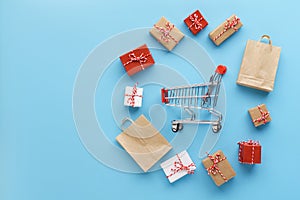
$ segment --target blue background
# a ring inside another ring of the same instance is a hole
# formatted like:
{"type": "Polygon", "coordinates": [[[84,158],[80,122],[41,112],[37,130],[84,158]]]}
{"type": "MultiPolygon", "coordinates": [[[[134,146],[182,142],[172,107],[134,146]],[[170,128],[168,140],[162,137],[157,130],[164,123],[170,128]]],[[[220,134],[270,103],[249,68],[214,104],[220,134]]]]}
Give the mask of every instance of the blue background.
{"type": "Polygon", "coordinates": [[[297,26],[300,15],[295,1],[289,0],[283,1],[275,0],[261,1],[205,0],[121,1],[43,0],[1,0],[0,5],[0,127],[0,199],[46,199],[167,199],[197,198],[206,199],[262,199],[266,197],[274,199],[298,199],[298,189],[300,154],[298,148],[300,138],[298,128],[300,108],[298,102],[299,95],[298,82],[300,70],[298,66],[299,29],[297,26]],[[197,156],[199,144],[194,143],[189,151],[198,168],[195,175],[185,177],[174,184],[169,184],[162,171],[145,174],[129,174],[116,171],[102,165],[87,152],[81,143],[76,131],[72,114],[72,94],[75,78],[81,64],[91,50],[98,44],[114,34],[135,28],[152,26],[163,14],[187,35],[192,37],[204,47],[215,62],[227,65],[229,70],[223,80],[226,89],[227,101],[227,113],[225,125],[221,136],[214,150],[222,149],[238,175],[233,180],[218,188],[207,175],[197,156]],[[270,34],[274,45],[282,47],[282,51],[274,91],[269,94],[235,85],[235,83],[247,39],[257,39],[263,34],[270,34]],[[233,13],[237,14],[245,25],[242,29],[219,47],[214,46],[207,34],[233,13]],[[237,160],[237,142],[250,138],[260,140],[263,147],[262,164],[251,167],[239,164],[237,160]],[[254,128],[246,110],[260,103],[265,103],[271,112],[272,122],[262,128],[254,128]],[[200,9],[210,25],[194,37],[183,24],[182,20],[196,9],[200,9]]]}

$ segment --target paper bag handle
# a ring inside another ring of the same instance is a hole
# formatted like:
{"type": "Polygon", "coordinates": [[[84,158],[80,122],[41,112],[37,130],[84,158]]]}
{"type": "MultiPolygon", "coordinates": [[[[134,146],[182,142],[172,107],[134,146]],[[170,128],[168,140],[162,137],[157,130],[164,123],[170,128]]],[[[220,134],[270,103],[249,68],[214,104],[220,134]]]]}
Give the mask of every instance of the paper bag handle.
{"type": "Polygon", "coordinates": [[[259,41],[261,42],[264,38],[268,40],[269,41],[269,45],[272,45],[272,42],[269,35],[262,35],[259,41]]]}
{"type": "Polygon", "coordinates": [[[154,129],[151,125],[152,124],[145,125],[147,126],[142,126],[138,124],[130,118],[128,117],[126,117],[122,120],[121,129],[124,133],[126,132],[126,134],[131,136],[134,137],[140,138],[140,139],[153,137],[155,135],[159,133],[158,130],[154,129]],[[129,130],[128,129],[124,127],[124,126],[127,121],[129,121],[131,124],[131,131],[127,131],[125,130],[129,130]]]}
{"type": "Polygon", "coordinates": [[[122,132],[123,131],[126,129],[124,126],[127,121],[128,121],[132,124],[134,124],[134,122],[131,118],[127,117],[126,117],[122,119],[121,128],[122,132]]]}

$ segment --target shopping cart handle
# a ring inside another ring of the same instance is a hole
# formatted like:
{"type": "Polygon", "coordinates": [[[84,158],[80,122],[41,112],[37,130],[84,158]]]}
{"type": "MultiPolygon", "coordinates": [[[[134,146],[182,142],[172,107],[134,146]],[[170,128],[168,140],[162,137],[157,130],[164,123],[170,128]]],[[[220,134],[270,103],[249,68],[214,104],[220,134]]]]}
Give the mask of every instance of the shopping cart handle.
{"type": "Polygon", "coordinates": [[[227,67],[223,65],[219,65],[216,69],[215,72],[221,75],[225,74],[227,70],[227,67]]]}
{"type": "Polygon", "coordinates": [[[169,100],[165,97],[168,97],[168,90],[167,90],[163,88],[161,90],[161,97],[162,103],[169,103],[169,100]]]}

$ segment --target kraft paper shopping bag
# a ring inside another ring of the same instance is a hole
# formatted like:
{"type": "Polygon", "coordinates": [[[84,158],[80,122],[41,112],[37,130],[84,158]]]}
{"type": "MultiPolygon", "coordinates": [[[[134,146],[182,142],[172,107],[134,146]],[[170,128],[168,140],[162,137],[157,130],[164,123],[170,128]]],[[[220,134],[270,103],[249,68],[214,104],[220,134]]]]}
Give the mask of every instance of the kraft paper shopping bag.
{"type": "Polygon", "coordinates": [[[116,137],[117,142],[122,146],[135,161],[143,170],[145,173],[156,163],[168,152],[173,148],[169,143],[157,129],[146,119],[144,115],[140,115],[134,122],[133,120],[126,118],[132,123],[128,128],[124,129],[122,133],[116,137]]]}
{"type": "Polygon", "coordinates": [[[273,90],[280,56],[281,48],[276,46],[273,46],[270,37],[264,34],[259,41],[248,40],[245,50],[238,77],[237,84],[248,87],[269,92],[273,90]],[[265,37],[269,42],[268,44],[261,41],[265,37]]]}

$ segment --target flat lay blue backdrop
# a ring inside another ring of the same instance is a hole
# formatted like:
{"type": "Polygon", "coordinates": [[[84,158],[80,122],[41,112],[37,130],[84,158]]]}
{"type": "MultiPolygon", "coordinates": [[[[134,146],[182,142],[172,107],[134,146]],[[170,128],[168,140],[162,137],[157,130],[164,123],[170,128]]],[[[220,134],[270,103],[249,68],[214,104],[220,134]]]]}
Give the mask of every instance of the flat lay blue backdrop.
{"type": "Polygon", "coordinates": [[[299,29],[297,25],[300,18],[297,1],[291,0],[243,1],[225,0],[181,0],[147,1],[129,0],[125,1],[81,0],[0,0],[0,176],[0,199],[6,200],[65,199],[167,199],[254,199],[299,199],[298,184],[300,178],[299,169],[300,160],[299,143],[300,137],[298,128],[300,108],[298,103],[300,96],[298,85],[300,70],[298,66],[299,29]],[[80,66],[91,51],[99,44],[113,35],[129,30],[153,25],[161,16],[165,16],[187,35],[203,46],[216,64],[228,65],[228,71],[223,80],[226,91],[226,119],[222,134],[214,150],[222,149],[238,175],[232,180],[218,189],[207,175],[198,156],[200,141],[194,142],[188,150],[197,167],[195,174],[184,178],[173,184],[169,184],[162,171],[144,174],[132,174],[124,173],[108,168],[92,157],[83,146],[76,131],[72,111],[72,95],[74,82],[80,66]],[[245,45],[248,39],[258,40],[262,34],[269,34],[275,46],[282,46],[282,51],[274,91],[269,94],[235,85],[245,45]],[[207,34],[233,13],[239,16],[245,26],[219,47],[214,46],[207,34]],[[237,141],[251,139],[260,140],[262,147],[262,164],[251,167],[239,164],[237,160],[237,141]],[[272,122],[260,128],[254,128],[246,110],[264,102],[271,112],[272,122]],[[196,36],[192,35],[183,23],[183,19],[198,8],[210,24],[196,36]]]}

